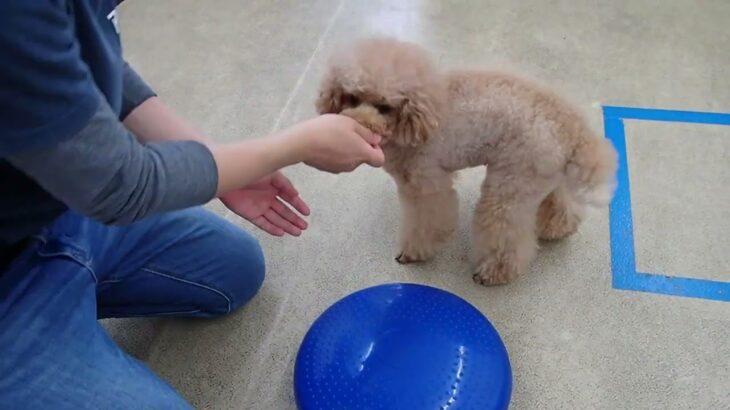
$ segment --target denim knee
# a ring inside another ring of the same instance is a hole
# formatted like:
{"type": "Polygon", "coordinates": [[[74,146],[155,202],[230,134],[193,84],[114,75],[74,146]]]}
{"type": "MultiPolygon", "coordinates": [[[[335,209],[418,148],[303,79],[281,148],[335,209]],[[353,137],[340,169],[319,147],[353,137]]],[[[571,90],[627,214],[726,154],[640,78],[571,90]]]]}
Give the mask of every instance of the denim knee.
{"type": "Polygon", "coordinates": [[[229,298],[229,313],[248,303],[256,294],[263,284],[266,269],[263,251],[258,241],[251,234],[239,229],[236,236],[231,238],[220,257],[225,260],[223,276],[225,283],[222,290],[229,298]]]}

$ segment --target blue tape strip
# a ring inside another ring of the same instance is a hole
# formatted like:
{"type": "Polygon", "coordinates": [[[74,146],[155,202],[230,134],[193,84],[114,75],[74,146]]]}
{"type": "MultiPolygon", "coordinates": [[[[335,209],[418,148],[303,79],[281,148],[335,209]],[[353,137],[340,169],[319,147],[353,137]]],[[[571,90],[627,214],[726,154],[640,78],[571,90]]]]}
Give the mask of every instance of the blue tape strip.
{"type": "Polygon", "coordinates": [[[604,126],[606,135],[611,139],[616,149],[620,153],[617,177],[618,183],[614,198],[609,207],[611,249],[612,255],[613,285],[617,287],[616,280],[636,272],[635,263],[635,246],[625,246],[629,244],[634,244],[632,212],[627,158],[626,153],[626,148],[623,121],[619,118],[613,118],[606,118],[604,126]]]}
{"type": "Polygon", "coordinates": [[[730,283],[700,279],[679,277],[637,272],[636,267],[635,248],[629,177],[624,119],[730,125],[730,114],[619,107],[607,106],[603,108],[605,134],[613,143],[619,154],[618,186],[613,200],[609,207],[612,275],[612,286],[617,289],[655,293],[686,297],[701,298],[726,302],[730,301],[730,283]]]}
{"type": "Polygon", "coordinates": [[[631,276],[626,276],[619,279],[620,286],[613,286],[618,289],[677,296],[706,299],[726,302],[730,302],[730,283],[701,279],[678,277],[637,272],[631,276]]]}
{"type": "Polygon", "coordinates": [[[604,116],[614,118],[638,120],[658,121],[667,122],[677,122],[707,124],[730,125],[730,114],[722,113],[697,112],[689,111],[681,111],[658,109],[635,108],[608,106],[603,107],[604,116]]]}

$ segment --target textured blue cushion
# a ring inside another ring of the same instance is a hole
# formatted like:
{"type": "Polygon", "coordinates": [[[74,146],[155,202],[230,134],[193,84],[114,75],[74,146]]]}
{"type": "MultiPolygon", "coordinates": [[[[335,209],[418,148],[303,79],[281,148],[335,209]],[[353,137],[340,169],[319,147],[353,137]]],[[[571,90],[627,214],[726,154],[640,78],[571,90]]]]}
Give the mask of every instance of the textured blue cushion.
{"type": "Polygon", "coordinates": [[[507,409],[510,400],[512,385],[511,369],[507,352],[496,330],[480,312],[466,301],[450,293],[432,287],[413,284],[387,284],[361,290],[342,299],[325,311],[314,323],[302,342],[295,364],[294,389],[298,407],[302,410],[327,409],[406,409],[410,410],[431,409],[507,409]]]}

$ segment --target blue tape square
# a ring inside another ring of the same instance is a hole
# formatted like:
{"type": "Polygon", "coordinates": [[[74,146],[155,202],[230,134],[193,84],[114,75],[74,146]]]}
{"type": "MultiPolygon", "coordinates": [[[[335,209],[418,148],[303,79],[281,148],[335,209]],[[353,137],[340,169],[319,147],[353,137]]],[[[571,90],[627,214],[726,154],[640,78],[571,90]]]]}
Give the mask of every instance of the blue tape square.
{"type": "Polygon", "coordinates": [[[612,276],[612,287],[617,289],[714,300],[726,302],[730,301],[730,282],[725,282],[664,275],[664,274],[636,272],[636,266],[634,234],[626,143],[624,120],[636,120],[708,124],[730,126],[730,114],[638,108],[605,106],[603,108],[605,134],[614,144],[619,156],[618,185],[615,196],[609,208],[612,276]]]}

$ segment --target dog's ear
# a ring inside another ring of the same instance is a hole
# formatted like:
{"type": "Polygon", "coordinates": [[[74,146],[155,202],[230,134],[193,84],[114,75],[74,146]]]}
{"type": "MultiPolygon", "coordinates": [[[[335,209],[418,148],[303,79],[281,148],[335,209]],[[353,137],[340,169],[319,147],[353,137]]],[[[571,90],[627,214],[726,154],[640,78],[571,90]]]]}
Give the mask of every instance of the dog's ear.
{"type": "Polygon", "coordinates": [[[344,90],[338,79],[334,70],[330,69],[325,75],[321,82],[319,95],[315,103],[316,109],[319,114],[337,114],[341,112],[343,108],[343,100],[344,90]]]}
{"type": "Polygon", "coordinates": [[[439,127],[440,113],[440,102],[437,97],[426,93],[412,93],[405,98],[399,110],[395,138],[400,145],[409,146],[417,146],[426,142],[439,127]]]}

